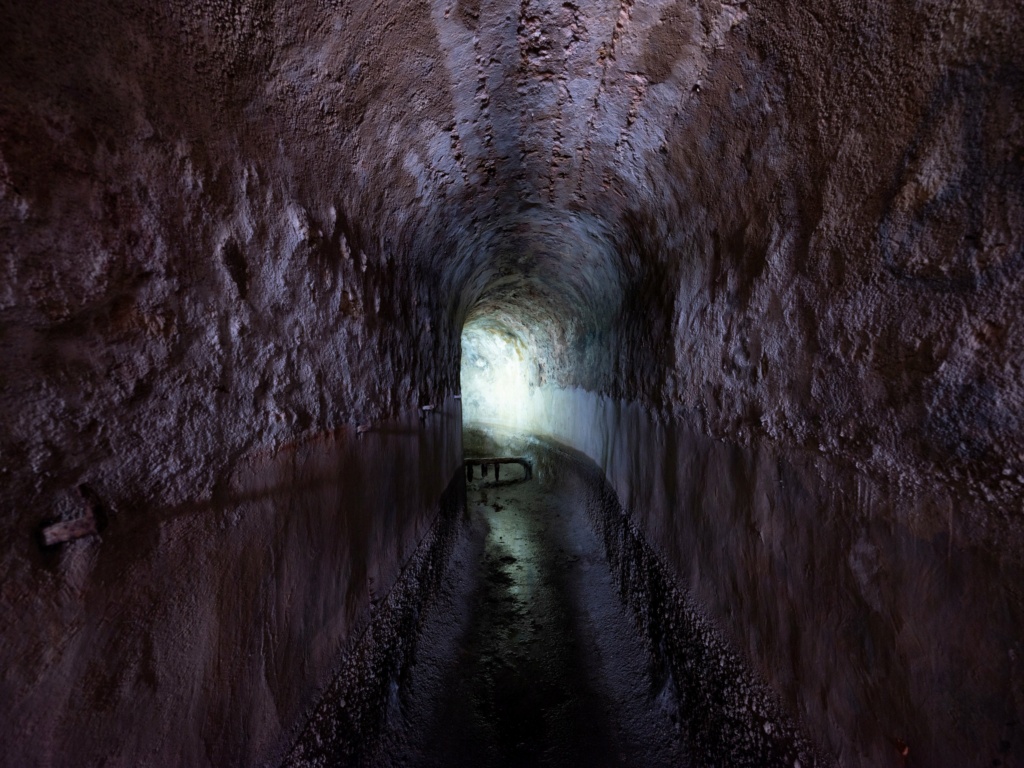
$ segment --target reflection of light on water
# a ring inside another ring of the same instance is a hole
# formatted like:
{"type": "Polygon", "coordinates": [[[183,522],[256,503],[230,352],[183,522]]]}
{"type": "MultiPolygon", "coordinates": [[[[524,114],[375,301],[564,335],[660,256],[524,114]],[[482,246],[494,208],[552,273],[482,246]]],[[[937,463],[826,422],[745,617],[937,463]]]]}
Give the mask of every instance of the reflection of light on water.
{"type": "MultiPolygon", "coordinates": [[[[536,433],[538,425],[534,423],[537,404],[533,401],[537,382],[537,365],[521,338],[493,319],[482,319],[468,322],[462,333],[461,393],[463,418],[466,423],[491,424],[520,433],[536,433]]],[[[541,536],[543,532],[527,511],[499,504],[499,509],[489,508],[486,513],[489,522],[492,550],[500,559],[500,569],[508,578],[507,594],[520,605],[529,606],[540,600],[544,582],[540,571],[543,561],[541,536]]],[[[521,467],[502,466],[503,477],[520,479],[521,467]]]]}
{"type": "Polygon", "coordinates": [[[521,516],[508,507],[498,511],[489,511],[488,518],[491,528],[491,534],[499,544],[515,561],[504,565],[503,570],[509,575],[513,583],[509,590],[515,597],[524,602],[531,602],[536,598],[540,581],[539,567],[540,555],[537,545],[537,533],[521,516]]]}

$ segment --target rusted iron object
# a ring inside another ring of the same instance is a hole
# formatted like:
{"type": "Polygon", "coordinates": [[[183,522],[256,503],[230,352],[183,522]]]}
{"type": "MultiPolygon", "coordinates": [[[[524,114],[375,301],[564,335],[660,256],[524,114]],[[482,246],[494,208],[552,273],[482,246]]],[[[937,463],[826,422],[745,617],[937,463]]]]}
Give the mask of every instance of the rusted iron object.
{"type": "Polygon", "coordinates": [[[95,518],[89,513],[79,518],[67,521],[55,523],[44,527],[41,532],[42,546],[51,547],[94,534],[98,532],[95,518]]]}
{"type": "Polygon", "coordinates": [[[106,509],[101,499],[88,485],[84,484],[78,487],[78,493],[81,500],[81,513],[73,519],[44,524],[39,531],[41,545],[45,548],[49,548],[98,533],[105,528],[107,520],[106,509]]]}
{"type": "Polygon", "coordinates": [[[493,465],[495,472],[495,480],[499,479],[499,466],[502,464],[518,464],[524,468],[525,472],[525,479],[532,479],[532,465],[527,459],[520,457],[486,457],[484,458],[469,458],[465,459],[465,464],[467,472],[467,480],[472,480],[473,476],[473,466],[481,466],[481,477],[487,477],[488,467],[493,465]]]}

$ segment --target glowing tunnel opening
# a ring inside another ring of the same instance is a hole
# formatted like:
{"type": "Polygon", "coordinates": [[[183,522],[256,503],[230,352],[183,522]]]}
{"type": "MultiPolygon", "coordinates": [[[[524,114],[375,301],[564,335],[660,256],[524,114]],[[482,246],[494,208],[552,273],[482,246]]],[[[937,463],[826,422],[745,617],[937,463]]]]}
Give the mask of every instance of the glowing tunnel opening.
{"type": "Polygon", "coordinates": [[[483,318],[469,321],[462,331],[461,344],[462,353],[461,376],[463,418],[465,426],[498,427],[518,433],[530,431],[533,427],[533,407],[532,399],[535,387],[535,365],[527,345],[515,334],[497,323],[483,318]]]}

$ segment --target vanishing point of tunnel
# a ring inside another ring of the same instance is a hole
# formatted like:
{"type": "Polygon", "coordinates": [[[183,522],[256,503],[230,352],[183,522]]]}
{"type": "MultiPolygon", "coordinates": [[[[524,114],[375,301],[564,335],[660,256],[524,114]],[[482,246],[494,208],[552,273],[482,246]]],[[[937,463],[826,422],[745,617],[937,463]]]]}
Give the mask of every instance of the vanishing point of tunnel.
{"type": "Polygon", "coordinates": [[[1024,767],[1024,14],[1018,0],[164,0],[0,2],[0,766],[366,766],[385,768],[594,766],[937,768],[1024,767]]]}

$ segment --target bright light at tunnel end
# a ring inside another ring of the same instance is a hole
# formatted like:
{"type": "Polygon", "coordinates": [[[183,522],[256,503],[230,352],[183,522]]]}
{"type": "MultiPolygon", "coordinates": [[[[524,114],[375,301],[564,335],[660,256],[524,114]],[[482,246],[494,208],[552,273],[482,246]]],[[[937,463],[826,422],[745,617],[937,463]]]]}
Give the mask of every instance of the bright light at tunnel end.
{"type": "Polygon", "coordinates": [[[463,329],[461,379],[463,416],[466,423],[494,424],[520,431],[531,429],[532,419],[531,397],[533,390],[534,366],[525,346],[514,334],[481,322],[471,322],[463,329]]]}

